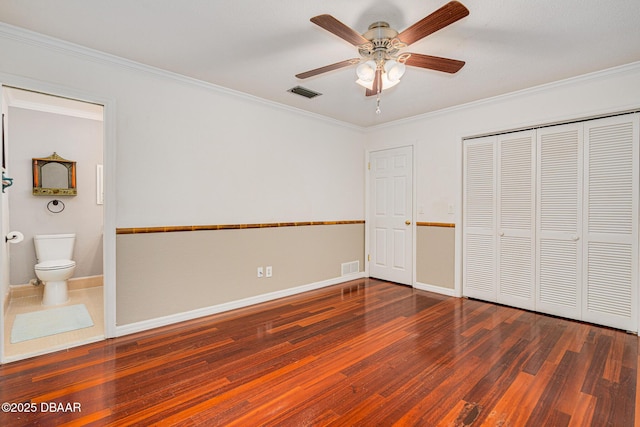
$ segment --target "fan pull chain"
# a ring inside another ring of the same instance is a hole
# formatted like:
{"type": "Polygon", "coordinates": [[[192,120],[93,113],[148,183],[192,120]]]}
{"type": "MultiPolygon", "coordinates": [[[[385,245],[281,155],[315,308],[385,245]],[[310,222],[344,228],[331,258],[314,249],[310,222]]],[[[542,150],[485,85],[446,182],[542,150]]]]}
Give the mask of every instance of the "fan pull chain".
{"type": "Polygon", "coordinates": [[[380,104],[380,93],[379,91],[377,95],[376,105],[376,109],[375,113],[379,115],[381,113],[380,104]]]}

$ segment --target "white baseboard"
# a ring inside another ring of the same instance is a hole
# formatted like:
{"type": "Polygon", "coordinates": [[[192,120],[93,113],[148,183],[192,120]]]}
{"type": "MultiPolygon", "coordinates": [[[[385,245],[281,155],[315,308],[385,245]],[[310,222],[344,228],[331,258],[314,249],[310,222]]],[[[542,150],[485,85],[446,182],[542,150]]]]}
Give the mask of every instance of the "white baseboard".
{"type": "Polygon", "coordinates": [[[455,289],[445,288],[440,286],[421,283],[415,283],[414,288],[421,290],[432,292],[448,296],[455,297],[455,289]]]}
{"type": "Polygon", "coordinates": [[[120,326],[116,326],[115,336],[122,336],[193,319],[249,306],[293,295],[334,285],[348,281],[366,277],[364,271],[359,273],[347,275],[335,278],[283,290],[268,293],[212,306],[189,311],[147,320],[120,326]]]}
{"type": "Polygon", "coordinates": [[[10,291],[8,288],[7,291],[3,296],[3,315],[6,314],[9,306],[10,300],[10,291]]]}

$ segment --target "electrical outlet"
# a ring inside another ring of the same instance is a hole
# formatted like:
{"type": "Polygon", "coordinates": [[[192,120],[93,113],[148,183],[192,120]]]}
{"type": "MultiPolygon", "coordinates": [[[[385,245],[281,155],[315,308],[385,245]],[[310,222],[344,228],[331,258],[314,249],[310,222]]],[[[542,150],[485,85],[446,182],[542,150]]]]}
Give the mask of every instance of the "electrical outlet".
{"type": "Polygon", "coordinates": [[[272,266],[267,266],[266,269],[266,277],[272,277],[273,273],[272,266]]]}
{"type": "Polygon", "coordinates": [[[263,267],[258,267],[257,270],[257,276],[258,278],[262,278],[264,275],[264,271],[263,267]]]}

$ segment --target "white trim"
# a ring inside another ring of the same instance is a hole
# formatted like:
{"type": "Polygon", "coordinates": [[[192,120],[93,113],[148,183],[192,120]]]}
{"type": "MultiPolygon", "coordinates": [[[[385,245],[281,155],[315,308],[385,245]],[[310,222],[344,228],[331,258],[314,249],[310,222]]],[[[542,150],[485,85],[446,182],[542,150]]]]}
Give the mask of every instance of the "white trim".
{"type": "Polygon", "coordinates": [[[104,341],[104,337],[99,336],[76,342],[61,344],[41,350],[36,351],[12,356],[5,357],[1,363],[8,363],[26,359],[29,358],[53,353],[58,351],[65,350],[76,347],[96,342],[104,341]]]}
{"type": "Polygon", "coordinates": [[[416,289],[431,292],[453,297],[459,297],[456,294],[456,289],[446,288],[440,286],[416,282],[413,287],[416,289]]]}
{"type": "MultiPolygon", "coordinates": [[[[114,99],[101,96],[71,88],[12,74],[0,72],[0,80],[4,85],[63,97],[96,104],[103,105],[103,149],[104,175],[104,196],[105,200],[103,216],[103,258],[105,326],[105,338],[115,337],[116,307],[116,155],[116,103],[114,99]]],[[[0,22],[0,35],[2,35],[3,26],[0,22]]]]}
{"type": "Polygon", "coordinates": [[[104,181],[103,164],[97,164],[96,167],[96,205],[104,205],[104,181]]]}
{"type": "MultiPolygon", "coordinates": [[[[9,299],[9,276],[4,269],[9,263],[8,242],[0,242],[0,265],[3,270],[0,274],[0,293],[2,293],[2,305],[0,305],[0,364],[5,363],[4,350],[5,332],[7,329],[4,324],[5,314],[8,308],[9,299]]],[[[4,205],[5,196],[0,192],[0,234],[4,236],[9,230],[8,228],[10,225],[5,215],[5,211],[9,212],[4,205]]],[[[4,114],[7,108],[4,104],[7,103],[6,94],[4,90],[4,82],[0,79],[0,117],[2,129],[6,132],[8,130],[4,126],[4,114]]],[[[5,151],[4,143],[1,151],[0,156],[4,161],[5,151]]],[[[2,174],[6,172],[5,167],[0,167],[2,174]]]]}
{"type": "Polygon", "coordinates": [[[50,95],[46,96],[46,101],[24,99],[24,95],[19,94],[26,91],[15,90],[10,86],[5,86],[8,90],[9,99],[8,106],[11,107],[43,112],[98,121],[103,121],[103,115],[101,109],[96,104],[89,107],[87,102],[78,102],[66,98],[54,97],[50,95]],[[65,102],[68,106],[59,105],[65,102]],[[53,102],[49,101],[51,98],[53,102]]]}
{"type": "Polygon", "coordinates": [[[412,207],[411,211],[412,219],[411,217],[412,225],[411,223],[412,231],[412,275],[411,286],[414,287],[418,283],[417,280],[417,226],[417,172],[418,167],[417,162],[419,145],[417,141],[415,141],[411,144],[412,148],[412,207]]]}
{"type": "Polygon", "coordinates": [[[271,107],[311,118],[350,129],[362,131],[363,127],[272,101],[242,92],[190,77],[137,62],[55,38],[0,22],[0,37],[15,40],[19,42],[51,50],[55,50],[61,53],[104,64],[113,65],[123,68],[148,73],[192,86],[234,96],[271,107]]]}
{"type": "Polygon", "coordinates": [[[369,277],[370,253],[370,240],[369,236],[370,228],[370,215],[369,202],[370,180],[370,156],[371,150],[365,150],[364,161],[364,170],[365,176],[364,185],[364,209],[365,227],[364,234],[364,248],[365,252],[364,257],[364,272],[368,278],[369,277]]]}
{"type": "Polygon", "coordinates": [[[103,129],[104,134],[103,175],[103,245],[104,303],[105,338],[111,338],[116,336],[116,218],[117,213],[116,208],[117,201],[116,192],[116,182],[117,178],[116,169],[116,107],[114,99],[103,103],[104,124],[103,129]]]}
{"type": "Polygon", "coordinates": [[[10,103],[10,108],[11,107],[44,112],[85,119],[99,121],[103,121],[103,116],[100,114],[95,114],[91,112],[77,110],[75,109],[49,105],[21,100],[17,100],[10,103]]]}
{"type": "Polygon", "coordinates": [[[272,292],[216,305],[180,313],[146,320],[116,327],[116,336],[122,336],[151,329],[224,312],[257,304],[330,286],[365,277],[364,271],[359,273],[335,278],[300,286],[272,292]]]}
{"type": "MultiPolygon", "coordinates": [[[[617,75],[636,72],[640,67],[640,61],[593,72],[515,91],[414,116],[367,127],[356,125],[261,98],[238,91],[179,74],[143,64],[96,50],[0,22],[0,37],[51,50],[56,50],[62,53],[104,64],[114,65],[129,69],[145,72],[202,88],[236,96],[273,107],[344,127],[353,130],[359,130],[365,133],[375,132],[381,129],[414,122],[441,115],[473,108],[487,104],[504,101],[516,97],[533,94],[551,89],[581,82],[595,80],[610,75],[617,75]]],[[[639,105],[636,103],[628,106],[616,106],[615,112],[635,109],[639,105]]],[[[588,117],[592,115],[588,112],[581,112],[578,117],[588,117]]],[[[517,130],[531,125],[523,123],[512,130],[517,130]]],[[[559,121],[566,121],[573,117],[564,117],[559,121]]],[[[545,124],[553,121],[544,119],[545,124]]],[[[601,110],[596,114],[604,114],[601,110]]]]}
{"type": "MultiPolygon", "coordinates": [[[[627,64],[568,78],[503,94],[449,107],[434,111],[365,128],[365,133],[374,132],[387,127],[395,127],[399,125],[411,123],[455,112],[476,108],[483,105],[499,102],[503,102],[510,99],[534,94],[586,81],[593,81],[608,76],[616,76],[627,73],[633,73],[640,70],[640,61],[627,64]]],[[[571,120],[575,118],[585,118],[596,117],[604,114],[615,113],[622,111],[631,111],[638,108],[639,104],[635,102],[630,105],[617,106],[610,111],[597,110],[589,112],[582,112],[572,116],[547,118],[540,119],[539,123],[550,124],[571,120]]],[[[537,125],[537,123],[523,123],[510,129],[501,130],[501,132],[518,130],[537,125]]],[[[491,132],[477,132],[476,135],[485,135],[491,132]]],[[[473,137],[467,134],[466,138],[473,137]]]]}
{"type": "Polygon", "coordinates": [[[463,188],[464,160],[463,143],[464,139],[460,134],[457,138],[456,153],[457,162],[456,163],[456,176],[458,180],[457,187],[458,188],[456,201],[457,205],[454,222],[455,225],[454,232],[454,294],[457,298],[462,296],[462,279],[463,263],[462,249],[463,239],[462,235],[463,201],[463,188]]]}

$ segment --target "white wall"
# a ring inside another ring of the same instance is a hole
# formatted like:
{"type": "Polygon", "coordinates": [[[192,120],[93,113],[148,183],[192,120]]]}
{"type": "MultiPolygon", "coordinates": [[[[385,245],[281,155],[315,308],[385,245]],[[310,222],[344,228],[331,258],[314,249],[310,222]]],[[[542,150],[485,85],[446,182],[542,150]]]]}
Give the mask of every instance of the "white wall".
{"type": "MultiPolygon", "coordinates": [[[[362,160],[364,137],[360,128],[263,101],[256,98],[133,63],[0,24],[0,83],[77,99],[105,103],[105,286],[106,310],[105,314],[106,336],[117,335],[115,302],[120,280],[116,283],[116,249],[115,228],[208,224],[359,220],[364,219],[364,166],[362,160]]],[[[186,293],[191,290],[189,283],[181,285],[186,293]]]]}
{"type": "Polygon", "coordinates": [[[129,62],[105,61],[102,54],[91,56],[77,53],[66,44],[48,41],[44,45],[38,36],[24,40],[22,31],[0,27],[0,73],[33,79],[113,100],[116,106],[117,157],[116,162],[117,186],[116,227],[288,221],[363,219],[363,169],[362,165],[363,135],[359,129],[268,103],[223,89],[185,79],[167,77],[167,73],[144,71],[129,62]],[[2,31],[9,32],[11,37],[2,37],[2,31]]]}
{"type": "MultiPolygon", "coordinates": [[[[640,62],[625,66],[457,107],[368,130],[367,151],[399,145],[415,144],[416,196],[416,221],[456,223],[456,288],[455,295],[461,295],[461,242],[462,138],[519,129],[633,110],[640,109],[640,62]],[[454,214],[448,214],[448,204],[454,205],[454,214]]],[[[418,257],[424,248],[417,247],[418,257]]]]}
{"type": "Polygon", "coordinates": [[[102,229],[103,223],[103,208],[96,201],[96,164],[103,164],[102,147],[103,127],[101,121],[29,109],[10,107],[8,117],[12,130],[7,135],[11,169],[14,176],[14,183],[9,192],[9,207],[10,229],[22,232],[26,239],[21,243],[10,245],[10,285],[26,284],[35,277],[34,268],[36,261],[33,236],[39,234],[76,233],[74,257],[77,266],[73,277],[95,276],[103,273],[102,229]],[[32,191],[32,157],[49,157],[55,151],[60,156],[77,162],[77,196],[33,196],[32,191]],[[62,201],[66,207],[60,213],[52,213],[47,208],[47,204],[55,199],[62,201]]]}
{"type": "Polygon", "coordinates": [[[374,128],[368,130],[367,151],[413,143],[416,147],[416,208],[424,207],[424,213],[418,213],[416,221],[435,222],[454,222],[459,212],[461,195],[462,159],[461,143],[462,138],[572,120],[640,108],[640,62],[625,66],[503,96],[453,108],[374,128]],[[454,204],[456,215],[448,214],[448,204],[454,204]]]}
{"type": "Polygon", "coordinates": [[[76,92],[110,100],[107,116],[113,114],[116,160],[115,219],[116,227],[141,227],[175,225],[364,219],[364,163],[362,158],[364,151],[410,144],[415,144],[416,168],[416,208],[421,210],[415,221],[459,222],[461,183],[461,141],[463,137],[618,111],[640,106],[640,66],[635,64],[610,72],[509,95],[374,128],[368,131],[279,106],[223,89],[160,72],[150,72],[128,62],[84,50],[0,25],[0,80],[10,84],[25,79],[60,88],[67,94],[76,92]],[[454,204],[456,214],[447,213],[448,204],[454,204]]]}

